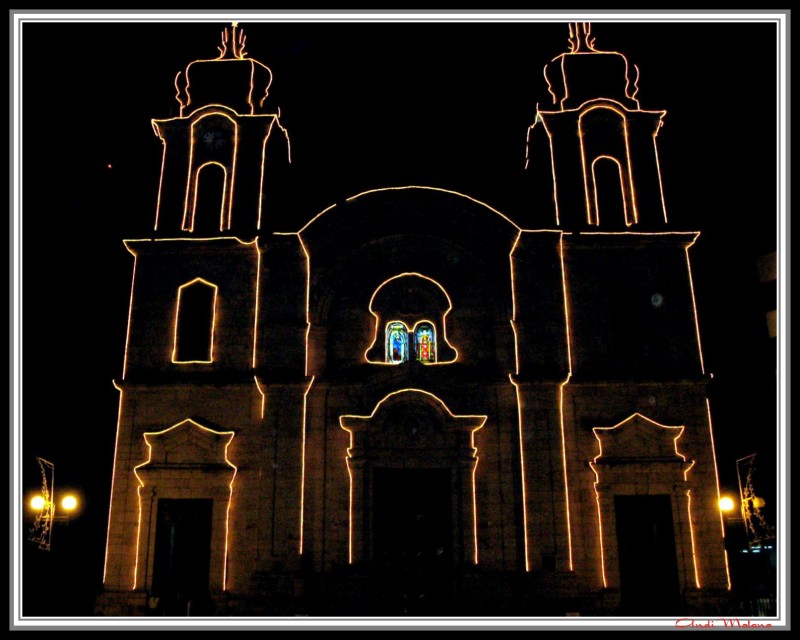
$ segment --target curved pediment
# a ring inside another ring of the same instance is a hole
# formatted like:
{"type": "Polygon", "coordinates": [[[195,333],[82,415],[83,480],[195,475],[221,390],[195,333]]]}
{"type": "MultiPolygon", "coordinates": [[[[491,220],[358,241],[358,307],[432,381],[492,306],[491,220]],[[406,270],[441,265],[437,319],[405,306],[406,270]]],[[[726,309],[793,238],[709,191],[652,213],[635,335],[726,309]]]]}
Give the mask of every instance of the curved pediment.
{"type": "Polygon", "coordinates": [[[392,423],[392,418],[397,414],[399,409],[414,405],[426,408],[440,420],[445,430],[475,431],[481,428],[487,420],[487,415],[455,415],[441,399],[429,392],[418,389],[404,389],[389,394],[377,403],[371,414],[367,415],[344,415],[339,418],[341,427],[348,431],[363,430],[373,424],[381,428],[386,424],[392,423]]]}

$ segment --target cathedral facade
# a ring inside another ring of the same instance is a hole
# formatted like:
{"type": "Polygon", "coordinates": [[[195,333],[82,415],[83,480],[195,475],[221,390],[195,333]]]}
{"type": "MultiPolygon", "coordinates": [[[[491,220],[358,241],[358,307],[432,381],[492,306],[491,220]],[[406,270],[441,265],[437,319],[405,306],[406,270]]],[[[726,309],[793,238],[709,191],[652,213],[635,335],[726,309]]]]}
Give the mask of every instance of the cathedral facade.
{"type": "Polygon", "coordinates": [[[665,112],[642,109],[637,96],[637,71],[621,53],[597,50],[588,24],[570,25],[569,49],[544,68],[553,104],[539,108],[529,131],[529,156],[552,192],[552,221],[547,228],[527,229],[485,202],[437,187],[375,188],[328,207],[297,229],[266,232],[265,215],[281,218],[270,192],[289,156],[289,136],[267,99],[272,71],[247,55],[239,28],[225,29],[219,57],[192,62],[176,79],[180,115],[152,122],[164,149],[153,236],[124,242],[134,262],[123,371],[117,382],[120,397],[104,579],[97,610],[106,615],[664,615],[718,611],[729,588],[710,409],[692,283],[690,250],[699,233],[671,229],[664,203],[656,142],[665,112]]]}

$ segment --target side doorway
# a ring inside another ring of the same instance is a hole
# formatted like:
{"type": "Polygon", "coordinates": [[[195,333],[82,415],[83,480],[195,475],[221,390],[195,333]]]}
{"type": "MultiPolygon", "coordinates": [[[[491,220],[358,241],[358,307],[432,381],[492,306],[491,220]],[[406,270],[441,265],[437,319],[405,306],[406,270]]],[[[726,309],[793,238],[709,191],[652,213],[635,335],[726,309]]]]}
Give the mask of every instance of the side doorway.
{"type": "Polygon", "coordinates": [[[625,615],[643,616],[677,614],[680,610],[680,591],[671,499],[671,495],[618,495],[614,497],[618,546],[622,610],[625,615]]]}
{"type": "Polygon", "coordinates": [[[160,499],[158,503],[152,595],[158,599],[158,609],[163,615],[178,616],[203,614],[209,599],[209,576],[211,553],[211,536],[213,499],[160,499]]]}

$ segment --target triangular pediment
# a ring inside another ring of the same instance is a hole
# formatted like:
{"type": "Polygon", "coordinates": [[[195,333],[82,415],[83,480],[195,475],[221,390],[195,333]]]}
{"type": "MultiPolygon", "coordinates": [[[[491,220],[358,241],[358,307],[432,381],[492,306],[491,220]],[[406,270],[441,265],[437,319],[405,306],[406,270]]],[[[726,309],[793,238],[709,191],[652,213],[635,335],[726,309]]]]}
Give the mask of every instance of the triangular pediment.
{"type": "Polygon", "coordinates": [[[235,467],[227,459],[227,447],[233,439],[235,433],[231,431],[224,432],[216,431],[201,425],[189,418],[163,431],[143,434],[145,441],[150,447],[151,453],[148,465],[214,465],[235,467]]]}
{"type": "Polygon", "coordinates": [[[684,430],[684,426],[671,426],[663,425],[638,413],[634,413],[627,419],[611,427],[595,427],[593,431],[600,444],[600,453],[594,460],[624,459],[639,458],[659,459],[678,458],[685,460],[685,456],[678,452],[677,441],[681,436],[684,430]]]}

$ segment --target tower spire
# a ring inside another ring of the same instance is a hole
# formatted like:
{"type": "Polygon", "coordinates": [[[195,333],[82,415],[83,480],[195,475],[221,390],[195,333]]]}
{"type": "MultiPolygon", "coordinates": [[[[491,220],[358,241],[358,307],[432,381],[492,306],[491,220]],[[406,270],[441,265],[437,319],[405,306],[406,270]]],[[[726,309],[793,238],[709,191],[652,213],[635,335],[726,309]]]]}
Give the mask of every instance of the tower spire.
{"type": "Polygon", "coordinates": [[[222,32],[221,37],[221,45],[217,47],[220,52],[218,59],[244,59],[246,55],[245,47],[246,39],[243,29],[239,28],[237,21],[233,21],[230,28],[226,27],[222,32]]]}
{"type": "Polygon", "coordinates": [[[570,53],[576,53],[597,52],[594,46],[595,38],[591,36],[591,22],[575,22],[569,24],[569,39],[570,53]]]}

